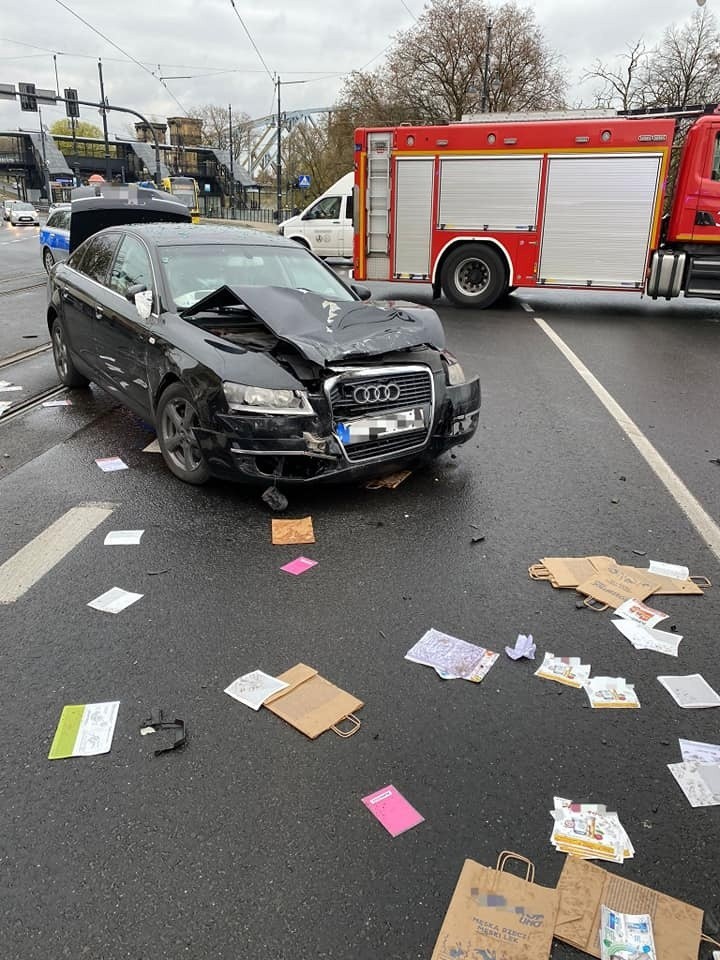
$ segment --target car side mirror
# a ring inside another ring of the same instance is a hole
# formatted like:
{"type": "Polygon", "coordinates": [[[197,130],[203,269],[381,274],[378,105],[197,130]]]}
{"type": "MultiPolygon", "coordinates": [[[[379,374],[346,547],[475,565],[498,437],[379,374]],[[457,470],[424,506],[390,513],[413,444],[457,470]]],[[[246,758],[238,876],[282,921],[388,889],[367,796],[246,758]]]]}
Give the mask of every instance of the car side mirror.
{"type": "Polygon", "coordinates": [[[359,298],[360,300],[365,301],[369,300],[372,296],[372,292],[367,287],[360,285],[352,284],[351,288],[359,298]]]}
{"type": "Polygon", "coordinates": [[[138,283],[130,286],[126,292],[126,297],[130,302],[134,302],[138,314],[142,320],[148,320],[152,312],[153,300],[153,291],[148,289],[145,284],[138,283]]]}
{"type": "Polygon", "coordinates": [[[136,295],[143,292],[147,290],[147,285],[143,283],[137,283],[128,287],[125,294],[126,299],[130,302],[134,302],[136,295]]]}

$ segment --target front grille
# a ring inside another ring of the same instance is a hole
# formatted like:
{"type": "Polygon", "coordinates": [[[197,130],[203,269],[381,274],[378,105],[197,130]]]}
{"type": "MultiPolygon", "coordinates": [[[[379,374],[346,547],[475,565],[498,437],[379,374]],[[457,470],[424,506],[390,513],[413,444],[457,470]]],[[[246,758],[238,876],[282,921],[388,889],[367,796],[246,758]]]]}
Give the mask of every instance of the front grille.
{"type": "Polygon", "coordinates": [[[339,376],[332,384],[327,394],[331,405],[334,425],[366,417],[381,417],[394,411],[422,408],[425,415],[425,428],[344,445],[345,454],[350,461],[355,462],[385,456],[399,455],[408,450],[422,446],[426,441],[432,425],[433,413],[433,384],[431,370],[414,368],[406,371],[388,371],[378,368],[377,372],[366,370],[356,375],[339,376]],[[355,390],[357,388],[389,387],[398,395],[391,400],[382,400],[378,402],[365,402],[355,399],[355,390]]]}

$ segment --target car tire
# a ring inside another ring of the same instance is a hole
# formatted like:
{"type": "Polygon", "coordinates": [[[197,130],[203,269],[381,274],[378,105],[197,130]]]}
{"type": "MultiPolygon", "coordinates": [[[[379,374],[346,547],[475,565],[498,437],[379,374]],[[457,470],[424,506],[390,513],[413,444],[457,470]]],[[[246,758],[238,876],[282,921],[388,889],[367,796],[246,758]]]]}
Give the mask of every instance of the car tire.
{"type": "Polygon", "coordinates": [[[51,269],[55,262],[54,257],[50,248],[46,247],[43,252],[43,265],[47,273],[49,274],[51,269]]]}
{"type": "Polygon", "coordinates": [[[459,306],[483,309],[490,307],[506,293],[508,286],[506,266],[499,255],[490,245],[478,243],[467,243],[453,250],[448,256],[442,268],[441,281],[443,291],[450,301],[459,306]]]}
{"type": "Polygon", "coordinates": [[[166,464],[172,473],[182,481],[194,485],[202,485],[209,479],[210,473],[206,460],[192,433],[193,429],[200,425],[199,415],[187,388],[179,382],[175,382],[164,391],[160,398],[156,413],[156,427],[159,446],[166,464]]]}
{"type": "Polygon", "coordinates": [[[53,356],[58,377],[64,386],[74,388],[87,387],[90,381],[78,371],[72,360],[62,324],[58,317],[53,322],[51,333],[53,356]]]}

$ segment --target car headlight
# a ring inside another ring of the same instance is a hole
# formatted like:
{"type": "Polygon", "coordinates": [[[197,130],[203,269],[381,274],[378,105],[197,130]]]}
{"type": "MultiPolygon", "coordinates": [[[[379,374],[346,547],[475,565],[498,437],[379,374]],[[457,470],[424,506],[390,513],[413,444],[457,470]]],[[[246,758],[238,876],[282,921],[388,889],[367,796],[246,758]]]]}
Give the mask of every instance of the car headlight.
{"type": "Polygon", "coordinates": [[[465,375],[461,365],[452,354],[444,353],[443,355],[446,367],[446,377],[448,385],[455,386],[464,384],[466,381],[465,375]]]}
{"type": "Polygon", "coordinates": [[[312,413],[313,409],[309,402],[307,392],[300,390],[289,390],[250,386],[231,382],[223,382],[223,390],[230,410],[258,413],[297,414],[312,413]]]}

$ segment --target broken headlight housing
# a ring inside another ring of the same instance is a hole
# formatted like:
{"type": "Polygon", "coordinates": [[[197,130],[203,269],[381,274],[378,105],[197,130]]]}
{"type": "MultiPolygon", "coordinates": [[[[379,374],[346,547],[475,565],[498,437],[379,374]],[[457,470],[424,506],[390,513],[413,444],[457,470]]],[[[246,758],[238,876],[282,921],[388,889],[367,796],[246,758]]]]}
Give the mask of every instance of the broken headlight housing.
{"type": "Polygon", "coordinates": [[[230,410],[254,413],[283,414],[304,414],[313,412],[306,392],[301,390],[275,389],[245,385],[226,381],[223,385],[224,394],[230,410]]]}
{"type": "Polygon", "coordinates": [[[465,375],[462,367],[455,357],[451,354],[447,352],[443,352],[443,358],[445,362],[446,379],[449,386],[456,386],[464,384],[466,381],[465,375]]]}

